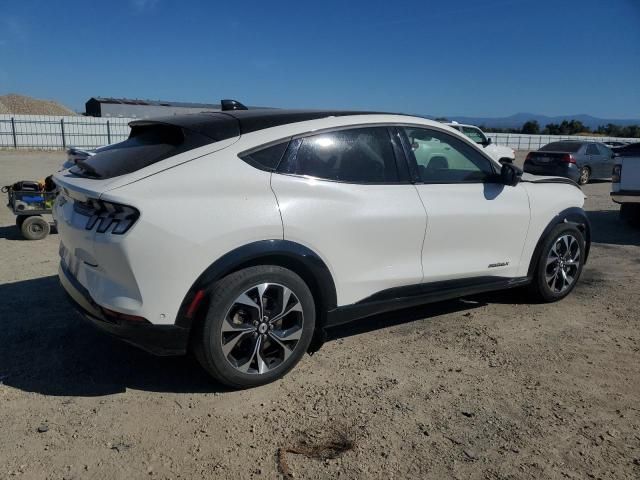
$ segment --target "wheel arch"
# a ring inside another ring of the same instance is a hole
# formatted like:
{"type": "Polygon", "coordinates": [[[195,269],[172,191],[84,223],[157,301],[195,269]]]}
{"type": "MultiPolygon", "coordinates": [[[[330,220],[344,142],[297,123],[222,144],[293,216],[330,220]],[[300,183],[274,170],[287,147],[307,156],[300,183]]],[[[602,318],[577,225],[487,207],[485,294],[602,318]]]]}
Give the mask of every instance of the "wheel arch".
{"type": "Polygon", "coordinates": [[[318,351],[323,342],[325,325],[328,311],[337,307],[337,296],[335,284],[331,272],[320,256],[307,247],[291,241],[283,240],[263,240],[244,245],[227,253],[212,263],[196,280],[187,293],[181,304],[176,320],[176,325],[192,330],[197,323],[202,321],[207,305],[207,298],[199,303],[196,309],[189,314],[189,310],[198,292],[205,289],[224,277],[232,273],[245,268],[258,265],[276,265],[291,270],[300,276],[310,288],[316,304],[316,332],[309,348],[310,352],[318,351]]]}
{"type": "Polygon", "coordinates": [[[582,208],[572,207],[559,212],[549,223],[544,230],[539,239],[530,260],[530,264],[528,269],[527,276],[532,277],[534,273],[545,241],[553,228],[563,223],[567,223],[575,225],[583,234],[585,239],[585,265],[588,259],[591,243],[591,225],[586,213],[582,208]]]}

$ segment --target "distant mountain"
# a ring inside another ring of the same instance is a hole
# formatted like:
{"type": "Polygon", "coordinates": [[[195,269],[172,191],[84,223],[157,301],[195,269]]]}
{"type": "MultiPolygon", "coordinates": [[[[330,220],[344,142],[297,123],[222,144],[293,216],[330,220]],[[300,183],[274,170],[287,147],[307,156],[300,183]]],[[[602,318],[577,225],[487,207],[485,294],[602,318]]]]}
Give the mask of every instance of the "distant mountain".
{"type": "Polygon", "coordinates": [[[547,116],[528,113],[518,113],[510,116],[498,118],[492,117],[476,117],[454,116],[446,116],[450,120],[454,120],[460,123],[479,125],[495,128],[521,128],[524,123],[530,120],[536,120],[542,128],[549,123],[554,123],[558,124],[565,120],[570,120],[574,119],[580,121],[585,125],[593,129],[601,125],[605,125],[610,123],[622,126],[633,125],[640,125],[640,119],[611,119],[599,118],[584,114],[557,116],[547,116]]]}

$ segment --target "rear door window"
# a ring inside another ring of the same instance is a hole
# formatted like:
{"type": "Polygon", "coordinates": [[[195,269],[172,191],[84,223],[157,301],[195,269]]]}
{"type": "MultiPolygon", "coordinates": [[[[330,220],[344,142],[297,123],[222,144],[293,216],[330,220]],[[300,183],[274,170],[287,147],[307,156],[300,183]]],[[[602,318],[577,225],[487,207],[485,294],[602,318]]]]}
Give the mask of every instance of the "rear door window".
{"type": "Polygon", "coordinates": [[[372,183],[379,184],[399,182],[399,176],[390,135],[387,127],[368,127],[366,128],[355,128],[308,136],[293,141],[291,151],[282,162],[279,172],[283,173],[307,176],[328,180],[355,183],[372,183]]]}

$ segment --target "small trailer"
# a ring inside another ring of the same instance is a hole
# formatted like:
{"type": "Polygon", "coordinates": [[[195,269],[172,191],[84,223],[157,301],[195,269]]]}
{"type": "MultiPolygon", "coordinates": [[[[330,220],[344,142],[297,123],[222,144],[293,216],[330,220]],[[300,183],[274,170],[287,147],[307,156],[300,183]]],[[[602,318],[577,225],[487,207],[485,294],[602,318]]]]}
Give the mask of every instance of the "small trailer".
{"type": "Polygon", "coordinates": [[[54,224],[52,216],[53,205],[58,192],[55,186],[50,186],[48,191],[41,186],[38,182],[26,181],[22,181],[10,186],[3,187],[2,192],[8,194],[8,207],[16,216],[16,224],[20,229],[25,239],[32,240],[37,240],[45,238],[50,232],[54,224]]]}

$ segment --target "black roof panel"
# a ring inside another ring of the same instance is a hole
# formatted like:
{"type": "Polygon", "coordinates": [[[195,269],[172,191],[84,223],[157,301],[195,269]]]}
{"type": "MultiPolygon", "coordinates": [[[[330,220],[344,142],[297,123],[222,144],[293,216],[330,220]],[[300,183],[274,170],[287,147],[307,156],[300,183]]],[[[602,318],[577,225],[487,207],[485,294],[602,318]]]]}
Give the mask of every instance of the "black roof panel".
{"type": "Polygon", "coordinates": [[[203,134],[217,141],[260,130],[277,126],[335,116],[359,115],[381,113],[379,112],[315,110],[253,109],[251,110],[240,110],[220,112],[175,115],[134,121],[130,122],[131,127],[160,123],[179,126],[183,128],[203,134]]]}

